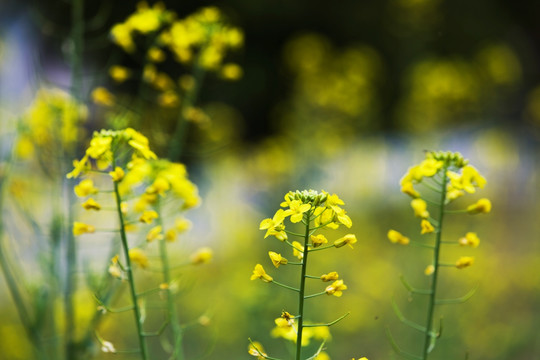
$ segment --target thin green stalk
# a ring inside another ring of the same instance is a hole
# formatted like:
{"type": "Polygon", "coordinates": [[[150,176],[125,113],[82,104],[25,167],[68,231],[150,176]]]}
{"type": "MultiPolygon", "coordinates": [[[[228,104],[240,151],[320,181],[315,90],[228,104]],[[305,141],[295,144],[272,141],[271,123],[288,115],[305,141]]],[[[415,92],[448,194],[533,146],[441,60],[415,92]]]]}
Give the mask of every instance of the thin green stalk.
{"type": "MultiPolygon", "coordinates": [[[[168,286],[166,290],[167,296],[167,303],[168,319],[170,323],[174,340],[173,343],[173,353],[170,359],[175,359],[180,360],[184,359],[183,344],[183,329],[179,321],[177,308],[176,307],[174,295],[168,286]]],[[[162,266],[163,280],[165,284],[170,285],[171,281],[169,261],[165,239],[161,239],[159,242],[159,249],[162,266]]],[[[156,206],[156,210],[158,214],[157,224],[163,228],[163,224],[159,199],[157,199],[156,206]]]]}
{"type": "Polygon", "coordinates": [[[302,266],[300,283],[299,292],[299,300],[298,323],[297,337],[296,350],[296,360],[301,360],[302,340],[304,313],[305,287],[306,276],[307,268],[307,261],[309,252],[308,249],[308,245],[310,233],[310,229],[311,211],[305,213],[306,224],[304,240],[304,249],[302,261],[302,266]]]}
{"type": "MultiPolygon", "coordinates": [[[[439,219],[438,217],[439,224],[437,228],[436,239],[433,256],[434,271],[431,284],[431,293],[429,294],[427,318],[422,359],[427,360],[430,350],[431,338],[433,335],[431,332],[434,311],[436,304],[436,293],[438,277],[440,248],[441,244],[443,219],[445,211],[444,210],[444,205],[440,205],[439,210],[439,219]]],[[[446,196],[447,169],[448,165],[445,161],[442,171],[443,176],[442,180],[440,204],[444,204],[446,196]]]]}
{"type": "MultiPolygon", "coordinates": [[[[129,249],[125,230],[124,217],[121,208],[121,199],[118,187],[118,183],[114,181],[114,190],[117,208],[117,212],[120,224],[120,231],[122,246],[124,252],[126,264],[125,268],[128,278],[129,287],[134,308],[134,313],[141,355],[144,360],[148,360],[148,351],[141,321],[141,313],[137,296],[131,262],[129,255],[129,249]]],[[[115,168],[115,162],[113,157],[113,162],[112,167],[115,168]]]]}

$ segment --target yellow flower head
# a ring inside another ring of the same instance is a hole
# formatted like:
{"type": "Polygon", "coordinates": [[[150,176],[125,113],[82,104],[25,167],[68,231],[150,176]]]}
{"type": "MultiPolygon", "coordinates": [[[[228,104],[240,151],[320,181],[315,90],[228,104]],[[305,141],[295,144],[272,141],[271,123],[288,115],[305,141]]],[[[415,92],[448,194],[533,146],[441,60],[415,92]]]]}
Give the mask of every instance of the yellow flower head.
{"type": "Polygon", "coordinates": [[[419,199],[413,199],[411,202],[411,206],[413,209],[415,216],[419,217],[424,219],[429,217],[429,213],[427,210],[427,204],[423,199],[417,198],[419,199]]]}
{"type": "Polygon", "coordinates": [[[149,263],[147,256],[143,250],[139,248],[131,248],[133,249],[129,249],[129,257],[132,263],[133,263],[144,269],[148,267],[149,263]]]}
{"type": "Polygon", "coordinates": [[[82,205],[82,207],[87,210],[94,210],[98,211],[101,209],[101,205],[94,200],[93,198],[88,198],[82,205]]]}
{"type": "Polygon", "coordinates": [[[200,264],[207,263],[211,260],[213,256],[213,252],[211,248],[207,247],[203,247],[203,248],[198,249],[195,253],[191,255],[190,260],[191,258],[191,263],[195,265],[200,264]]]}
{"type": "Polygon", "coordinates": [[[410,243],[410,239],[397,231],[391,229],[391,230],[388,231],[387,236],[389,240],[393,243],[397,243],[399,244],[406,245],[410,243]]]}
{"type": "Polygon", "coordinates": [[[467,207],[467,212],[470,214],[479,214],[483,213],[486,214],[490,212],[492,207],[490,200],[485,198],[481,198],[483,199],[479,199],[476,203],[471,205],[467,207]]]}
{"type": "Polygon", "coordinates": [[[291,222],[296,223],[300,222],[303,218],[303,214],[311,209],[311,205],[309,204],[304,204],[299,200],[293,200],[287,205],[289,205],[289,209],[284,212],[286,216],[290,215],[291,217],[290,218],[291,222]]]}
{"type": "Polygon", "coordinates": [[[119,167],[115,167],[115,168],[113,171],[109,172],[109,174],[113,180],[114,182],[118,182],[122,180],[124,178],[125,174],[124,170],[123,169],[119,167]]]}
{"type": "Polygon", "coordinates": [[[458,259],[455,265],[456,267],[456,268],[460,269],[465,268],[471,266],[474,262],[474,257],[464,256],[458,259]]]}
{"type": "Polygon", "coordinates": [[[435,230],[433,226],[428,220],[424,219],[422,219],[421,224],[421,234],[431,233],[435,230]]]}
{"type": "Polygon", "coordinates": [[[318,235],[312,235],[310,236],[311,242],[314,248],[316,248],[328,242],[327,238],[324,235],[320,234],[318,235]]]}
{"type": "Polygon", "coordinates": [[[285,227],[283,224],[286,214],[283,209],[279,209],[275,214],[272,219],[268,218],[263,220],[260,224],[259,230],[267,230],[267,231],[264,237],[265,238],[271,235],[275,236],[279,240],[283,241],[287,239],[287,235],[284,231],[285,227]]]}
{"type": "Polygon", "coordinates": [[[182,217],[181,218],[177,218],[175,221],[175,228],[178,232],[179,233],[183,233],[191,229],[192,224],[189,220],[182,217]]]}
{"type": "Polygon", "coordinates": [[[117,65],[114,65],[109,68],[109,75],[115,82],[120,83],[121,83],[127,80],[131,75],[131,71],[125,67],[117,65]]]}
{"type": "Polygon", "coordinates": [[[158,214],[156,211],[152,210],[145,210],[141,216],[140,215],[139,221],[144,223],[149,224],[153,222],[153,220],[158,218],[158,214]]]}
{"type": "Polygon", "coordinates": [[[98,191],[98,189],[94,187],[93,181],[90,179],[83,179],[79,184],[74,187],[74,191],[77,196],[80,197],[85,197],[91,194],[96,194],[98,191]]]}
{"type": "Polygon", "coordinates": [[[474,248],[478,247],[480,242],[480,240],[475,232],[467,232],[465,236],[460,238],[458,241],[460,245],[465,246],[470,246],[474,248]]]}
{"type": "Polygon", "coordinates": [[[337,280],[332,283],[332,284],[327,287],[326,286],[325,292],[329,295],[333,295],[337,297],[341,297],[342,295],[342,291],[347,289],[347,287],[343,282],[343,280],[337,280]]]}
{"type": "Polygon", "coordinates": [[[115,104],[116,100],[115,96],[106,89],[107,88],[101,87],[97,87],[92,91],[91,96],[92,99],[94,103],[100,105],[104,106],[109,107],[113,106],[115,104]]]}
{"type": "Polygon", "coordinates": [[[259,279],[263,280],[265,282],[272,282],[273,280],[273,278],[265,272],[265,271],[261,264],[257,264],[254,269],[253,272],[253,273],[250,279],[252,280],[259,279]]]}
{"type": "Polygon", "coordinates": [[[338,280],[339,278],[339,276],[337,272],[331,272],[327,274],[323,274],[321,277],[321,280],[325,282],[338,280]]]}
{"type": "Polygon", "coordinates": [[[345,245],[349,245],[349,247],[353,248],[352,244],[356,243],[357,241],[356,236],[353,234],[348,234],[343,237],[339,239],[334,242],[334,246],[337,248],[341,247],[345,245]]]}
{"type": "Polygon", "coordinates": [[[275,252],[271,251],[268,253],[273,265],[277,268],[279,268],[280,265],[286,265],[288,262],[289,261],[285,258],[281,256],[282,255],[275,252]]]}
{"type": "Polygon", "coordinates": [[[94,226],[79,222],[74,222],[73,225],[73,235],[76,236],[81,235],[85,233],[93,233],[95,232],[95,228],[94,226]]]}

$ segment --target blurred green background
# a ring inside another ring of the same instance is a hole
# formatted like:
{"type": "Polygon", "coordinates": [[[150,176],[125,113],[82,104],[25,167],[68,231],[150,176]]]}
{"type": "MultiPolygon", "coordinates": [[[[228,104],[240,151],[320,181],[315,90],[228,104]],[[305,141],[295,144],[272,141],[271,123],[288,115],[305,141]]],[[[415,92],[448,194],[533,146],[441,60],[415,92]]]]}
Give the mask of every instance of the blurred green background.
{"type": "MultiPolygon", "coordinates": [[[[333,360],[366,357],[370,359],[397,359],[384,333],[388,326],[399,344],[408,352],[418,352],[420,335],[402,325],[392,311],[391,301],[394,297],[405,315],[423,321],[422,300],[409,298],[399,279],[400,273],[419,286],[428,282],[423,273],[430,256],[417,248],[394,246],[385,237],[390,227],[412,235],[419,231],[406,196],[400,193],[399,180],[409,167],[422,161],[426,149],[460,151],[489,181],[485,189],[457,203],[465,206],[479,197],[490,197],[494,210],[487,216],[453,216],[445,226],[445,238],[456,239],[468,231],[477,232],[482,242],[478,249],[452,249],[443,255],[449,262],[461,255],[475,255],[475,266],[458,271],[449,269],[441,277],[442,294],[448,297],[461,296],[477,286],[476,295],[463,305],[440,306],[438,316],[444,316],[444,332],[434,352],[433,359],[481,359],[540,359],[540,235],[538,179],[540,175],[540,2],[413,0],[356,1],[252,1],[226,0],[213,3],[205,1],[163,2],[181,18],[206,5],[217,5],[234,25],[244,30],[244,47],[230,57],[243,68],[243,77],[234,83],[207,76],[197,103],[211,119],[200,126],[191,123],[181,161],[187,164],[191,180],[198,185],[204,203],[188,214],[194,227],[174,249],[180,259],[203,245],[215,249],[212,263],[181,272],[182,294],[179,304],[182,322],[196,321],[204,313],[211,319],[207,326],[194,326],[185,337],[188,358],[247,359],[248,337],[261,342],[272,356],[288,357],[285,342],[269,335],[281,310],[295,311],[295,298],[276,286],[249,280],[254,264],[261,263],[279,282],[295,281],[293,269],[273,269],[267,255],[269,250],[287,253],[283,244],[258,230],[260,221],[274,214],[287,191],[312,188],[338,194],[345,202],[358,242],[353,250],[344,247],[322,255],[312,273],[338,271],[349,287],[341,298],[325,297],[307,305],[308,318],[328,322],[349,310],[352,314],[333,328],[327,351],[333,360]]],[[[0,151],[7,153],[39,86],[52,86],[67,89],[70,83],[70,3],[65,1],[1,1],[0,6],[0,151]]],[[[26,289],[47,289],[39,265],[48,249],[32,227],[37,226],[46,235],[55,182],[61,177],[44,174],[43,159],[14,160],[12,181],[2,213],[11,261],[24,265],[18,278],[26,289]],[[23,195],[15,196],[13,183],[22,187],[23,195]],[[25,211],[31,213],[33,225],[24,220],[25,211]]],[[[106,84],[111,91],[126,98],[137,94],[138,83],[114,84],[107,78],[107,68],[114,63],[137,69],[140,64],[109,41],[109,29],[134,11],[135,2],[96,1],[84,5],[85,24],[82,87],[89,110],[85,133],[112,125],[106,110],[92,105],[89,92],[99,84],[106,84]]],[[[0,281],[0,359],[30,359],[28,345],[3,277],[0,281]]],[[[148,107],[127,124],[143,132],[159,155],[164,157],[174,119],[166,111],[148,107]]],[[[107,238],[90,235],[79,238],[80,278],[84,285],[83,269],[107,266],[107,238]]],[[[110,314],[98,331],[119,349],[135,341],[126,328],[132,319],[110,314]]],[[[79,326],[83,329],[95,307],[91,293],[80,286],[79,326]]],[[[164,62],[162,71],[177,77],[177,64],[164,62]]],[[[88,143],[88,136],[76,144],[79,155],[88,143]]],[[[113,357],[96,350],[95,360],[113,357]]],[[[150,281],[153,275],[141,273],[141,281],[150,281]]],[[[134,357],[126,355],[113,355],[120,360],[134,357]]]]}

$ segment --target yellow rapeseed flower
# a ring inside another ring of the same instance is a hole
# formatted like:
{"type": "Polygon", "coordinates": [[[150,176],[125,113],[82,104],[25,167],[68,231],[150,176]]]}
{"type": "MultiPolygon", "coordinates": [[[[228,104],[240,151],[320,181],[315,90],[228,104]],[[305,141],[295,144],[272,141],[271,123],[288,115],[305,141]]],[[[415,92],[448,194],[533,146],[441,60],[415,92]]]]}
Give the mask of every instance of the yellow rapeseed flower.
{"type": "Polygon", "coordinates": [[[123,169],[119,167],[115,167],[115,168],[113,171],[109,172],[109,174],[114,182],[118,182],[122,180],[124,178],[125,174],[124,170],[123,169]]]}
{"type": "Polygon", "coordinates": [[[285,211],[286,216],[290,215],[290,220],[292,223],[296,223],[300,222],[303,218],[303,214],[311,209],[311,205],[309,204],[304,204],[299,200],[293,200],[287,205],[289,205],[289,209],[285,211]]]}
{"type": "Polygon", "coordinates": [[[199,249],[194,253],[190,256],[191,262],[193,264],[200,264],[207,263],[211,260],[213,256],[213,252],[211,248],[207,247],[204,247],[199,249]]]}
{"type": "Polygon", "coordinates": [[[263,360],[267,358],[267,354],[265,353],[263,348],[261,344],[258,342],[254,341],[253,343],[249,345],[248,349],[248,353],[252,356],[256,356],[258,360],[263,360]]]}
{"type": "Polygon", "coordinates": [[[148,267],[149,263],[148,258],[144,251],[142,249],[138,248],[131,248],[133,249],[129,249],[129,257],[132,262],[140,267],[144,269],[148,267]]]}
{"type": "Polygon", "coordinates": [[[388,231],[387,236],[389,240],[393,243],[398,243],[404,245],[406,245],[410,243],[410,239],[399,232],[392,229],[388,231]]]}
{"type": "Polygon", "coordinates": [[[480,240],[475,232],[467,232],[465,236],[460,238],[458,241],[460,245],[465,246],[470,246],[474,248],[478,247],[480,242],[480,240]]]}
{"type": "Polygon", "coordinates": [[[116,100],[115,101],[115,96],[106,89],[107,88],[101,87],[97,87],[92,91],[91,96],[93,102],[99,105],[110,107],[114,105],[116,100]]]}
{"type": "Polygon", "coordinates": [[[243,71],[241,67],[237,64],[231,63],[227,63],[222,66],[220,71],[220,75],[223,79],[232,81],[237,80],[241,78],[243,74],[243,71]]]}
{"type": "Polygon", "coordinates": [[[114,65],[109,68],[109,76],[117,83],[122,83],[128,79],[131,75],[131,71],[127,68],[119,65],[114,65]]]}
{"type": "Polygon", "coordinates": [[[435,230],[433,226],[428,220],[424,219],[422,219],[421,224],[421,234],[431,233],[435,230]]]}
{"type": "Polygon", "coordinates": [[[328,242],[327,238],[324,235],[320,234],[318,235],[312,235],[310,236],[311,242],[314,248],[316,248],[328,242]]]}
{"type": "Polygon", "coordinates": [[[81,235],[85,233],[94,233],[95,231],[95,227],[91,225],[80,222],[75,221],[73,224],[73,235],[76,236],[81,235]]]}
{"type": "Polygon", "coordinates": [[[188,220],[182,217],[175,219],[175,228],[178,232],[179,233],[183,233],[187,231],[191,228],[192,224],[191,221],[188,220]]]}
{"type": "Polygon", "coordinates": [[[427,210],[427,204],[423,199],[417,198],[418,199],[413,199],[411,202],[411,206],[413,209],[415,216],[425,219],[429,217],[429,213],[427,210]]]}
{"type": "Polygon", "coordinates": [[[471,205],[467,207],[467,212],[470,214],[476,214],[483,213],[485,214],[490,212],[492,207],[490,200],[486,198],[481,198],[483,199],[479,199],[476,203],[471,205]]]}
{"type": "Polygon", "coordinates": [[[334,242],[334,246],[337,248],[341,247],[345,245],[349,245],[349,247],[353,248],[352,244],[355,244],[357,241],[356,236],[353,234],[348,234],[343,237],[339,239],[334,242]]]}
{"type": "Polygon", "coordinates": [[[323,274],[321,277],[321,280],[325,282],[338,280],[339,278],[339,276],[337,272],[331,272],[327,274],[323,274]]]}
{"type": "Polygon", "coordinates": [[[342,295],[342,291],[347,289],[347,287],[343,282],[343,280],[337,280],[332,283],[332,284],[327,287],[326,286],[325,292],[329,295],[333,295],[337,297],[341,297],[342,295]]]}
{"type": "Polygon", "coordinates": [[[96,194],[98,191],[98,189],[94,187],[94,182],[90,179],[83,179],[78,185],[74,186],[74,190],[75,194],[79,197],[85,197],[92,194],[96,194]]]}
{"type": "Polygon", "coordinates": [[[280,265],[284,265],[288,263],[288,260],[277,253],[272,251],[269,251],[269,256],[273,264],[276,268],[279,268],[280,265]]]}
{"type": "Polygon", "coordinates": [[[158,214],[156,211],[152,210],[145,210],[141,216],[140,215],[139,221],[144,223],[149,224],[153,222],[153,220],[158,218],[158,214]]]}
{"type": "Polygon", "coordinates": [[[161,240],[163,239],[162,226],[158,225],[150,229],[146,236],[146,240],[149,242],[151,242],[155,240],[161,240]]]}
{"type": "Polygon", "coordinates": [[[455,265],[456,267],[456,268],[460,269],[465,268],[471,266],[474,262],[474,257],[464,256],[458,259],[455,265]]]}
{"type": "Polygon", "coordinates": [[[424,274],[427,276],[432,275],[434,273],[435,269],[434,265],[428,265],[424,271],[424,274]]]}
{"type": "Polygon", "coordinates": [[[273,278],[265,272],[265,271],[261,264],[257,264],[254,269],[250,279],[252,280],[259,279],[263,280],[265,282],[272,282],[273,278]]]}
{"type": "Polygon", "coordinates": [[[304,256],[304,248],[301,243],[297,241],[293,241],[292,243],[293,247],[293,256],[294,256],[301,260],[304,256]]]}
{"type": "Polygon", "coordinates": [[[275,236],[279,240],[283,241],[287,239],[287,235],[284,230],[285,230],[285,226],[283,224],[286,214],[283,209],[279,209],[274,215],[272,219],[268,218],[261,221],[259,228],[261,230],[267,230],[266,235],[265,233],[264,239],[271,235],[275,236]]]}
{"type": "Polygon", "coordinates": [[[101,209],[101,205],[98,203],[92,198],[88,198],[82,205],[83,208],[87,210],[94,210],[98,211],[101,209]]]}

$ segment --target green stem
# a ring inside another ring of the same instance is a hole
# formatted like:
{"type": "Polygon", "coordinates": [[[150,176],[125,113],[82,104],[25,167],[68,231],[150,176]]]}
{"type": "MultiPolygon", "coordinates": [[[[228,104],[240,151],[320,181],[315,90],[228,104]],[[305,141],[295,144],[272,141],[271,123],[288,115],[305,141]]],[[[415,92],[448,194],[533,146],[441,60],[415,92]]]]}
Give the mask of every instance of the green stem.
{"type": "MultiPolygon", "coordinates": [[[[120,224],[120,231],[122,246],[126,263],[125,268],[128,278],[131,296],[134,308],[134,313],[138,336],[141,355],[144,360],[148,360],[148,352],[141,321],[141,311],[138,302],[131,262],[129,255],[129,247],[125,230],[124,217],[122,213],[121,206],[122,201],[120,195],[117,182],[114,182],[114,190],[117,208],[117,212],[120,224]]],[[[113,153],[113,161],[112,168],[116,167],[114,156],[113,153]]]]}
{"type": "MultiPolygon", "coordinates": [[[[430,349],[431,339],[432,335],[431,331],[436,300],[436,293],[439,268],[439,259],[442,234],[442,229],[444,214],[444,205],[440,205],[439,210],[439,216],[438,220],[439,224],[436,230],[436,240],[433,255],[433,259],[434,271],[431,284],[431,293],[429,294],[427,318],[425,329],[426,329],[425,334],[422,359],[427,360],[430,349]]],[[[446,193],[447,171],[448,165],[446,162],[442,169],[442,182],[440,196],[440,204],[444,204],[446,193]]]]}
{"type": "Polygon", "coordinates": [[[306,276],[307,268],[307,261],[309,252],[308,247],[310,232],[310,224],[311,212],[307,212],[305,215],[306,223],[304,241],[304,249],[302,261],[302,266],[300,283],[299,294],[298,329],[297,333],[296,354],[296,360],[301,360],[302,340],[304,313],[305,287],[306,276]]]}
{"type": "MultiPolygon", "coordinates": [[[[168,320],[170,321],[174,342],[173,340],[173,353],[170,359],[175,359],[180,360],[184,358],[183,347],[183,330],[181,324],[179,323],[178,312],[176,307],[174,295],[168,287],[166,291],[167,301],[168,320]]],[[[159,250],[162,267],[163,279],[164,283],[170,285],[171,280],[169,260],[167,252],[166,241],[164,238],[159,241],[159,250]]],[[[161,215],[160,199],[157,199],[155,207],[158,214],[157,224],[163,228],[163,223],[161,215]]]]}

